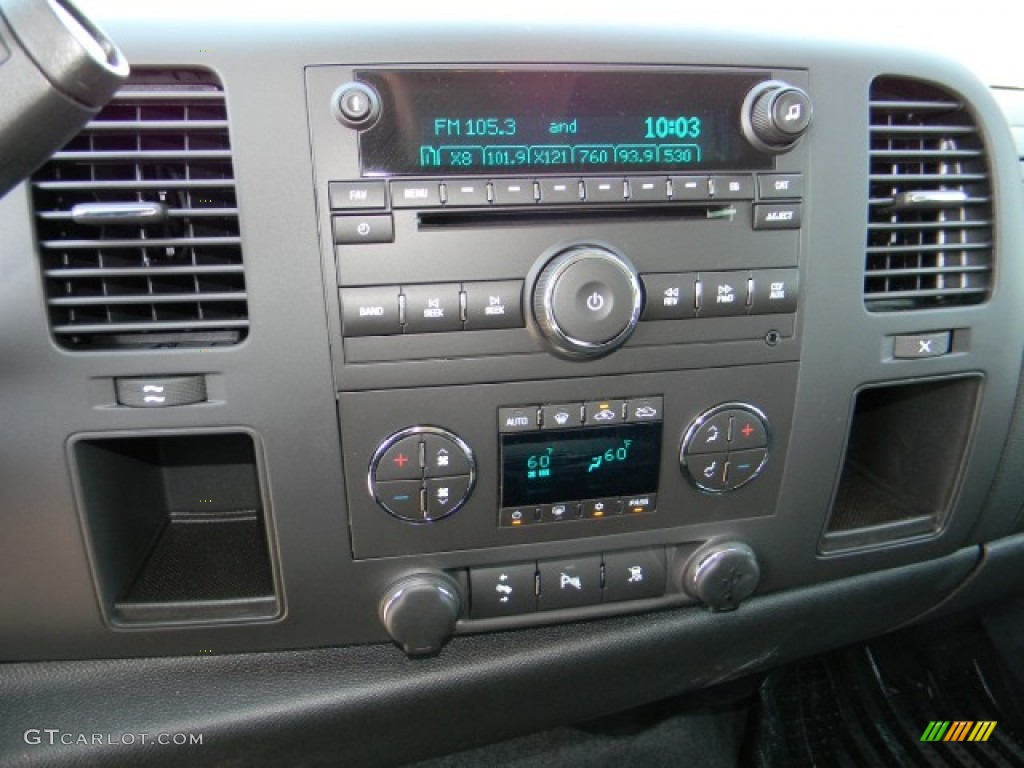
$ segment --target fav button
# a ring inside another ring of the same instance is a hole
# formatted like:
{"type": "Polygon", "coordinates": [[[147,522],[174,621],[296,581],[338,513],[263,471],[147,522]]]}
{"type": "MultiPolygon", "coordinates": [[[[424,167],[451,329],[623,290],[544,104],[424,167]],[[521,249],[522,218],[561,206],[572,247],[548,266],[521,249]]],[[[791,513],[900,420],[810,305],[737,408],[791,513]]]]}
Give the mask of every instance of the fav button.
{"type": "Polygon", "coordinates": [[[329,182],[329,193],[330,207],[337,210],[352,209],[382,209],[386,207],[386,193],[384,182],[378,181],[369,181],[365,182],[329,182]]]}

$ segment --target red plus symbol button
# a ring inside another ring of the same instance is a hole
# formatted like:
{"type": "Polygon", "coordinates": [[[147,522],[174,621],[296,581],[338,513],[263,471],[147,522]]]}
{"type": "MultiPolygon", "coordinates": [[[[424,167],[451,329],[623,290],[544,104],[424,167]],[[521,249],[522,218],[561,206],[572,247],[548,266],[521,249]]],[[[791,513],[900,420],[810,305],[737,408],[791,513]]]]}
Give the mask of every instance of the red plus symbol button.
{"type": "Polygon", "coordinates": [[[394,463],[400,468],[404,468],[405,464],[409,461],[408,457],[401,453],[393,459],[394,463]]]}
{"type": "Polygon", "coordinates": [[[755,431],[751,424],[747,423],[741,431],[745,437],[749,438],[754,431],[755,431]]]}

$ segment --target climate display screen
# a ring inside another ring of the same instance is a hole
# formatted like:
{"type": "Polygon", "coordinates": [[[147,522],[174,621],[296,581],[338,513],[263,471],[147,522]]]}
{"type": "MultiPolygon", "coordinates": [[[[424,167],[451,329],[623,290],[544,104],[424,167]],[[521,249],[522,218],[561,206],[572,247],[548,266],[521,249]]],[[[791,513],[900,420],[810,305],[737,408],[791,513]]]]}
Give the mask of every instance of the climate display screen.
{"type": "Polygon", "coordinates": [[[740,113],[744,97],[752,86],[768,78],[758,73],[689,73],[652,71],[427,70],[357,70],[357,78],[375,86],[382,100],[379,122],[360,134],[362,171],[365,176],[546,173],[575,172],[579,173],[756,169],[771,168],[772,159],[754,149],[742,135],[740,113]]]}
{"type": "Polygon", "coordinates": [[[656,492],[658,486],[662,424],[651,423],[502,435],[502,507],[510,507],[656,492]]]}

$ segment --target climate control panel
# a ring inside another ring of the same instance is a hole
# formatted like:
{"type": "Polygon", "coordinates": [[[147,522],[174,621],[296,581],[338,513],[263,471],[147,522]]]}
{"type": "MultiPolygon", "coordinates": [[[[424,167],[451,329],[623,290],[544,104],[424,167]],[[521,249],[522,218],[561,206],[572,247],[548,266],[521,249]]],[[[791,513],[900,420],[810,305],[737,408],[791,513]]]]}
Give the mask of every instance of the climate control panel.
{"type": "Polygon", "coordinates": [[[443,519],[454,513],[466,502],[473,490],[476,470],[472,450],[462,439],[448,430],[431,426],[413,426],[392,434],[378,446],[370,466],[368,480],[370,494],[385,511],[406,522],[427,523],[443,519]]]}

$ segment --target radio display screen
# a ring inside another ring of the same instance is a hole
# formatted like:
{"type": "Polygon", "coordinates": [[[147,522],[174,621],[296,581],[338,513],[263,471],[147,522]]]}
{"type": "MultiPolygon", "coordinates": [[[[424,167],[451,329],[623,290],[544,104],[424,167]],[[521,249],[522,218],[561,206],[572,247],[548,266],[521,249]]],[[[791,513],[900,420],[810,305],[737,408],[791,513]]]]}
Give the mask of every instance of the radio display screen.
{"type": "Polygon", "coordinates": [[[767,169],[774,165],[771,157],[754,149],[741,132],[741,109],[745,95],[756,84],[769,78],[763,73],[743,72],[716,73],[631,70],[596,71],[412,69],[356,71],[356,78],[373,86],[382,98],[379,121],[359,135],[363,176],[550,173],[570,172],[579,173],[767,169]]]}
{"type": "Polygon", "coordinates": [[[512,507],[656,492],[658,488],[662,423],[647,423],[502,435],[502,507],[512,507]]]}

